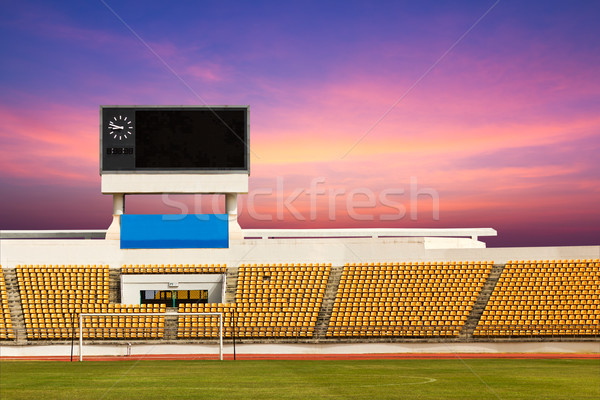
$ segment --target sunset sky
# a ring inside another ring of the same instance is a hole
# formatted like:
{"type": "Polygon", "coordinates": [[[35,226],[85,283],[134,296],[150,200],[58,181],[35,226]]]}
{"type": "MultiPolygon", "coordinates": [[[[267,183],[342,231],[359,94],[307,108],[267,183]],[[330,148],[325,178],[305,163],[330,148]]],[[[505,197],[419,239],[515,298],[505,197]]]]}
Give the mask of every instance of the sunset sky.
{"type": "MultiPolygon", "coordinates": [[[[106,229],[111,222],[112,198],[100,193],[99,159],[99,105],[250,105],[251,159],[250,195],[240,198],[240,225],[245,228],[398,227],[493,227],[499,237],[484,239],[491,246],[599,245],[600,237],[600,2],[582,1],[343,2],[127,1],[33,1],[3,2],[0,21],[0,229],[106,229]]],[[[208,212],[212,199],[172,196],[128,196],[126,213],[178,212],[172,202],[185,202],[190,213],[208,212]]],[[[223,198],[218,198],[217,212],[223,208],[223,198]]]]}

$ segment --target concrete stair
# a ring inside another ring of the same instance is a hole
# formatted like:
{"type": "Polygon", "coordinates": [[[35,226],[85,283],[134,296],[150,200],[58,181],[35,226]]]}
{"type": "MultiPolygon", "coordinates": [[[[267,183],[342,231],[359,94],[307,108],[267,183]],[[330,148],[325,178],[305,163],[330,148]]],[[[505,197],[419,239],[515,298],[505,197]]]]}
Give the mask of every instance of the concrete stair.
{"type": "Polygon", "coordinates": [[[113,304],[117,303],[121,303],[121,269],[113,268],[109,270],[109,303],[113,304]]]}
{"type": "Polygon", "coordinates": [[[224,303],[235,303],[236,299],[235,300],[235,295],[237,286],[238,274],[238,270],[233,268],[228,268],[226,275],[226,284],[225,297],[223,300],[224,303]]]}
{"type": "Polygon", "coordinates": [[[483,312],[504,268],[504,265],[494,265],[467,319],[461,331],[460,336],[461,339],[473,339],[473,333],[480,319],[483,312]]]}
{"type": "MultiPolygon", "coordinates": [[[[164,334],[163,339],[168,340],[176,340],[177,338],[178,320],[178,316],[172,315],[166,315],[165,318],[164,334]]],[[[166,310],[167,313],[174,313],[178,312],[178,307],[167,307],[166,310]]]]}
{"type": "Polygon", "coordinates": [[[325,339],[331,316],[331,312],[336,298],[337,292],[341,278],[343,267],[339,266],[336,266],[331,268],[330,274],[328,280],[325,293],[317,319],[317,321],[313,337],[316,339],[325,339]]]}
{"type": "Polygon", "coordinates": [[[19,290],[17,277],[15,268],[5,268],[3,271],[7,293],[7,297],[10,314],[13,330],[15,337],[15,344],[20,344],[18,345],[26,344],[27,338],[20,293],[19,290]]]}

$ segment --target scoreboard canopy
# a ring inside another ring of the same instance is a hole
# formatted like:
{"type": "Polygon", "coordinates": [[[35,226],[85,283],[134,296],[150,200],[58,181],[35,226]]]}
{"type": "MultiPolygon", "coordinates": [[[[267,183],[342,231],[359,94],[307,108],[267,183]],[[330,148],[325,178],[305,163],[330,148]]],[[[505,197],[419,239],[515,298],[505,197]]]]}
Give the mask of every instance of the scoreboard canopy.
{"type": "Polygon", "coordinates": [[[114,174],[207,173],[218,173],[249,174],[249,106],[100,106],[100,174],[114,174]]]}

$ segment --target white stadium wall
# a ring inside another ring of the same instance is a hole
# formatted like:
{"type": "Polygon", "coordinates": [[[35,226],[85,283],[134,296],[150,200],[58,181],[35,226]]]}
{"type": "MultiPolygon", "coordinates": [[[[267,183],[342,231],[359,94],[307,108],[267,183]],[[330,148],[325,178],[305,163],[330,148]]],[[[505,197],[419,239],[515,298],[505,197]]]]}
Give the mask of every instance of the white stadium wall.
{"type": "Polygon", "coordinates": [[[595,259],[600,257],[600,246],[530,247],[483,248],[474,243],[472,248],[465,248],[468,241],[477,242],[470,239],[415,238],[349,238],[249,239],[231,242],[229,249],[120,249],[119,242],[114,240],[12,239],[0,239],[0,262],[3,268],[12,268],[17,265],[36,264],[75,264],[80,265],[95,264],[108,265],[112,268],[119,268],[127,264],[226,264],[229,268],[248,263],[330,263],[335,266],[347,263],[382,262],[404,262],[429,261],[433,262],[454,261],[493,261],[498,264],[512,260],[595,259]],[[442,248],[450,242],[458,245],[453,248],[442,248]]]}

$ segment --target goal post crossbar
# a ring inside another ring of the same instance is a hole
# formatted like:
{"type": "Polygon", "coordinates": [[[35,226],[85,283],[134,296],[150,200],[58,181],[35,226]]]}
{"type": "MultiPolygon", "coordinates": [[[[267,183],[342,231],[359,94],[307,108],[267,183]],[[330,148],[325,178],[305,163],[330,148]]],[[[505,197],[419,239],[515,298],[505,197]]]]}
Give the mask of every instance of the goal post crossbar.
{"type": "Polygon", "coordinates": [[[83,321],[84,317],[97,317],[106,316],[110,317],[141,316],[164,317],[169,316],[189,316],[193,315],[200,316],[219,316],[219,359],[223,361],[223,313],[217,312],[165,312],[161,313],[157,312],[144,312],[136,313],[128,312],[126,313],[79,313],[79,361],[83,361],[83,321]]]}

